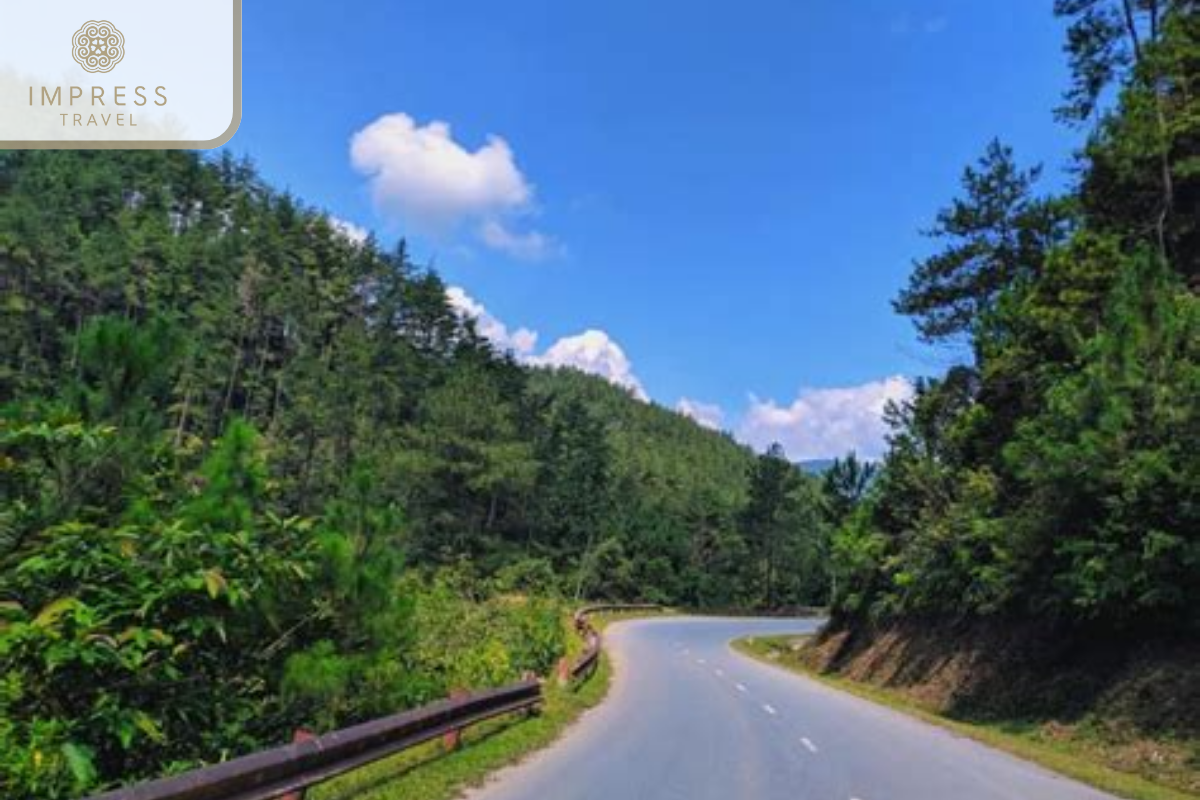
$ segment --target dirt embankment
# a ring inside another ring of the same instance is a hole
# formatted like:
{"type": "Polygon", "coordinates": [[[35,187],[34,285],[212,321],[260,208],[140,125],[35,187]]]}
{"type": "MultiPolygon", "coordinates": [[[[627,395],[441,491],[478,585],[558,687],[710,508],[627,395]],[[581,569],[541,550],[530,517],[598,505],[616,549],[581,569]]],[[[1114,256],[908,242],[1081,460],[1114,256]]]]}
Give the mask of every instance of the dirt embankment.
{"type": "Polygon", "coordinates": [[[809,669],[897,691],[929,710],[960,720],[999,725],[1041,739],[1070,745],[1117,769],[1137,773],[1200,795],[1200,641],[1194,636],[1068,629],[1035,621],[990,620],[978,621],[913,620],[884,626],[834,621],[797,654],[809,669]]]}

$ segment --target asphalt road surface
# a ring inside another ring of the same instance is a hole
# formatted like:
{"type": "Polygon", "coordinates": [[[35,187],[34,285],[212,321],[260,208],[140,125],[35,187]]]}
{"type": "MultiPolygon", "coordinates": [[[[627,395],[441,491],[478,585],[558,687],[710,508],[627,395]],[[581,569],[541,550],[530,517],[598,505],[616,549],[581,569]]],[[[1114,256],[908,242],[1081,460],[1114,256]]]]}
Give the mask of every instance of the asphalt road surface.
{"type": "Polygon", "coordinates": [[[1112,800],[1111,796],[920,721],[735,653],[727,643],[741,636],[812,631],[818,623],[810,620],[644,619],[610,626],[605,643],[617,669],[609,698],[589,712],[554,745],[518,765],[501,771],[491,782],[467,796],[472,800],[907,800],[1112,800]]]}

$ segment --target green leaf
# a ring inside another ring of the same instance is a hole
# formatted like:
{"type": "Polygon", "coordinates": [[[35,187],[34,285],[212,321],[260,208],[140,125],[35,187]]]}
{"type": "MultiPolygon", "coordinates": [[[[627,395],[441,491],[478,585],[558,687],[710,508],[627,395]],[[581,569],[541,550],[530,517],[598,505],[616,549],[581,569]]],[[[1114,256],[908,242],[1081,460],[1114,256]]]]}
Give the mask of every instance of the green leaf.
{"type": "Polygon", "coordinates": [[[134,714],[134,724],[148,737],[157,743],[161,743],[165,741],[166,737],[155,721],[145,712],[139,711],[134,714]]]}
{"type": "Polygon", "coordinates": [[[204,580],[208,593],[211,598],[216,599],[222,590],[228,591],[228,585],[226,580],[218,568],[204,571],[204,580]]]}
{"type": "Polygon", "coordinates": [[[75,598],[68,597],[59,599],[44,607],[33,621],[33,626],[39,628],[49,628],[54,626],[62,615],[77,608],[82,604],[75,598]]]}
{"type": "Polygon", "coordinates": [[[95,782],[97,775],[97,770],[94,763],[94,753],[89,747],[72,742],[67,742],[62,745],[60,749],[74,778],[77,790],[85,789],[95,782]]]}

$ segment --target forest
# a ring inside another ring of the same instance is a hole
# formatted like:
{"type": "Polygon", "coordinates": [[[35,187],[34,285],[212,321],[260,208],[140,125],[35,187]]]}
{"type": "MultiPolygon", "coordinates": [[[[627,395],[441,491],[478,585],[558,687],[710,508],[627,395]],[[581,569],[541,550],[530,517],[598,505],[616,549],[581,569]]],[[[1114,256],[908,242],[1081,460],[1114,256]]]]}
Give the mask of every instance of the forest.
{"type": "Polygon", "coordinates": [[[593,376],[568,370],[531,369],[493,347],[447,300],[447,287],[434,271],[415,265],[402,242],[392,252],[347,238],[323,213],[269,187],[245,161],[186,152],[14,151],[0,154],[0,286],[3,290],[0,371],[0,795],[64,798],[276,744],[299,724],[323,730],[438,699],[453,688],[501,684],[530,669],[544,675],[564,649],[563,611],[579,599],[646,600],[699,608],[774,608],[826,600],[830,520],[823,485],[774,452],[762,455],[593,376]]]}
{"type": "Polygon", "coordinates": [[[925,342],[959,355],[946,374],[920,381],[913,400],[889,408],[890,450],[864,499],[846,512],[833,539],[831,568],[836,612],[848,620],[951,619],[1038,619],[1070,627],[1194,636],[1200,624],[1200,274],[1200,13],[1195,2],[1058,0],[1054,8],[1067,27],[1066,49],[1073,79],[1057,116],[1084,136],[1067,191],[1049,194],[1039,186],[1040,168],[1020,165],[1012,149],[997,140],[962,175],[962,193],[937,215],[929,233],[938,250],[917,263],[894,307],[912,319],[925,342]]]}

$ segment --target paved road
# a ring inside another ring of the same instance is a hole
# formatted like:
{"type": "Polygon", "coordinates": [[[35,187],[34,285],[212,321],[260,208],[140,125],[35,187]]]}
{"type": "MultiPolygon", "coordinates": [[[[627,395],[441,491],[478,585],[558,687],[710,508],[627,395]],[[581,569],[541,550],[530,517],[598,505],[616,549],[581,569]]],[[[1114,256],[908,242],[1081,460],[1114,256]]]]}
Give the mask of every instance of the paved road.
{"type": "Polygon", "coordinates": [[[473,800],[893,800],[1112,800],[1110,796],[922,722],[737,654],[728,647],[729,640],[746,635],[811,631],[817,623],[802,620],[657,619],[621,623],[610,628],[605,642],[617,669],[610,697],[581,720],[557,744],[520,765],[502,771],[492,782],[467,796],[473,800]]]}

